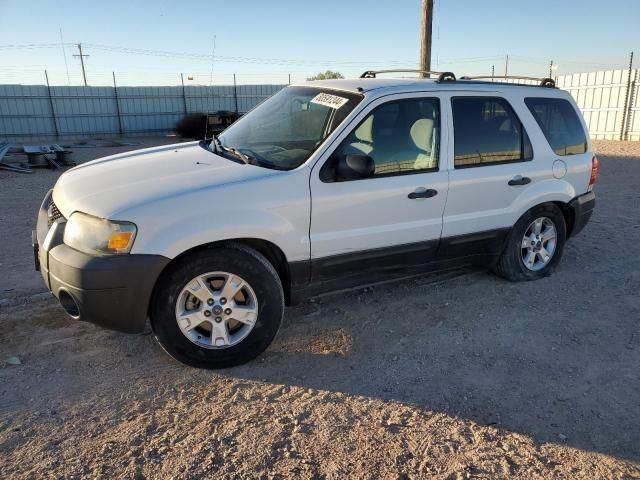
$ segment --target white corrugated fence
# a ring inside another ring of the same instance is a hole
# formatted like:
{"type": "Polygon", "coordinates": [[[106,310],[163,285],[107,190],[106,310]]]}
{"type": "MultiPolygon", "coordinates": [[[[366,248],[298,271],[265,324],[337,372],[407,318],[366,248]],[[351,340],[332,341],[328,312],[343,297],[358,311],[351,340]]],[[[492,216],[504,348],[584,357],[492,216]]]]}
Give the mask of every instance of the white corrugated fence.
{"type": "Polygon", "coordinates": [[[283,85],[194,86],[150,87],[90,87],[0,85],[0,138],[13,142],[67,138],[119,135],[145,135],[166,133],[172,131],[177,121],[187,112],[212,112],[223,110],[245,112],[285,86],[283,85]]]}
{"type": "MultiPolygon", "coordinates": [[[[0,138],[15,142],[61,138],[127,135],[161,134],[171,131],[179,119],[187,112],[211,112],[222,110],[245,112],[286,85],[263,84],[259,85],[140,87],[87,87],[0,85],[0,138]]],[[[640,69],[591,72],[556,77],[557,86],[570,92],[582,111],[593,139],[640,140],[640,69]]]]}

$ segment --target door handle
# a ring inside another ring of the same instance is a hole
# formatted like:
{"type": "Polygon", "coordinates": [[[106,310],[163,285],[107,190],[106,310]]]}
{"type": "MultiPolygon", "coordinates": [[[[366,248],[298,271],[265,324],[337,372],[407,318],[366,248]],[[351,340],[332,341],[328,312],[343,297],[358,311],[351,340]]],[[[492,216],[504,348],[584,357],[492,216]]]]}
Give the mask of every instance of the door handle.
{"type": "Polygon", "coordinates": [[[415,191],[408,194],[408,198],[410,199],[429,198],[436,196],[438,192],[436,190],[432,189],[427,189],[425,190],[415,191]]]}
{"type": "Polygon", "coordinates": [[[528,177],[523,177],[519,175],[518,175],[513,178],[513,179],[509,180],[508,185],[513,186],[517,186],[526,185],[530,183],[531,183],[531,179],[528,177]]]}

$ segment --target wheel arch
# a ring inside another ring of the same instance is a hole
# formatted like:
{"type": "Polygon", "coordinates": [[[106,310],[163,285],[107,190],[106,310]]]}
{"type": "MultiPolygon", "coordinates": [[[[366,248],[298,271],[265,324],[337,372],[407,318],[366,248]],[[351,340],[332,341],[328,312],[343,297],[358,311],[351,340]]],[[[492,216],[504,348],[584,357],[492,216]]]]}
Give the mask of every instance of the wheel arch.
{"type": "Polygon", "coordinates": [[[513,224],[527,212],[533,208],[543,205],[551,204],[559,208],[563,215],[566,224],[567,238],[569,238],[575,224],[575,213],[573,208],[570,203],[578,194],[572,184],[564,180],[556,179],[550,179],[534,183],[531,187],[524,189],[517,202],[519,215],[513,217],[514,219],[513,224]]]}
{"type": "Polygon", "coordinates": [[[556,200],[548,200],[539,202],[532,205],[527,208],[516,220],[516,222],[524,215],[528,212],[534,208],[546,205],[553,205],[557,207],[561,212],[565,221],[566,230],[567,238],[571,237],[571,233],[575,224],[575,212],[569,201],[565,201],[565,199],[560,200],[554,199],[556,200]]]}
{"type": "Polygon", "coordinates": [[[174,265],[181,260],[186,257],[208,249],[216,248],[231,247],[239,245],[249,248],[263,255],[271,264],[275,269],[279,277],[284,293],[286,306],[291,304],[291,275],[287,258],[282,249],[272,242],[258,238],[235,238],[210,242],[195,246],[181,253],[172,259],[164,268],[156,280],[150,298],[150,302],[153,301],[157,286],[161,277],[174,265]]]}
{"type": "Polygon", "coordinates": [[[566,237],[570,239],[575,223],[575,212],[573,208],[570,204],[564,202],[556,201],[551,203],[557,206],[561,211],[565,220],[566,230],[566,237]]]}

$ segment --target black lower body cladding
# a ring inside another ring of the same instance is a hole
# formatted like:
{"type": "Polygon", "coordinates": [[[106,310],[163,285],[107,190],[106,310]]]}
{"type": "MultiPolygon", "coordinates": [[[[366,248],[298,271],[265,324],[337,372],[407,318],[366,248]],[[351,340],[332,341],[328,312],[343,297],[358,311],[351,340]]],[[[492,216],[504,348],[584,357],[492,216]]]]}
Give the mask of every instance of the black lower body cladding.
{"type": "Polygon", "coordinates": [[[574,214],[574,221],[570,236],[573,236],[579,233],[586,225],[589,221],[595,208],[595,192],[589,192],[579,196],[572,200],[570,204],[574,214]]]}
{"type": "MultiPolygon", "coordinates": [[[[75,318],[115,330],[131,333],[138,333],[144,330],[152,294],[158,278],[171,260],[161,255],[132,254],[98,257],[85,254],[62,244],[62,234],[56,234],[56,225],[48,229],[46,223],[46,212],[42,211],[39,217],[35,252],[39,261],[43,278],[50,291],[59,299],[64,309],[75,318]]],[[[416,244],[403,245],[335,257],[302,261],[289,264],[292,302],[297,303],[308,296],[374,282],[380,279],[375,276],[382,273],[384,280],[472,263],[492,266],[503,250],[504,240],[511,229],[507,228],[416,244]]],[[[595,193],[589,192],[575,198],[569,203],[573,216],[571,236],[578,234],[588,222],[595,207],[595,193]]]]}
{"type": "Polygon", "coordinates": [[[164,256],[139,254],[103,257],[97,257],[88,255],[61,244],[48,251],[48,271],[50,290],[60,301],[67,313],[80,320],[91,322],[106,328],[129,333],[138,333],[144,330],[151,295],[158,277],[170,260],[164,256]]]}

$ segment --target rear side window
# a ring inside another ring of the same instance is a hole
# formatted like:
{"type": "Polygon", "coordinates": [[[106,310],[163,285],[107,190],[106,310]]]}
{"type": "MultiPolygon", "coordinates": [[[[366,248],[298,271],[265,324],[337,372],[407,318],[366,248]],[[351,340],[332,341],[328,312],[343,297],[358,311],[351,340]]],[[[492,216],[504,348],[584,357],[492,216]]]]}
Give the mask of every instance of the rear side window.
{"type": "Polygon", "coordinates": [[[454,131],[455,168],[464,168],[531,160],[533,156],[532,146],[524,127],[511,107],[505,99],[489,97],[458,97],[452,99],[452,104],[454,131]]]}
{"type": "Polygon", "coordinates": [[[587,142],[586,135],[576,111],[569,101],[563,99],[547,98],[535,98],[531,97],[525,99],[525,103],[533,115],[555,153],[560,156],[580,154],[587,152],[587,142]]]}

